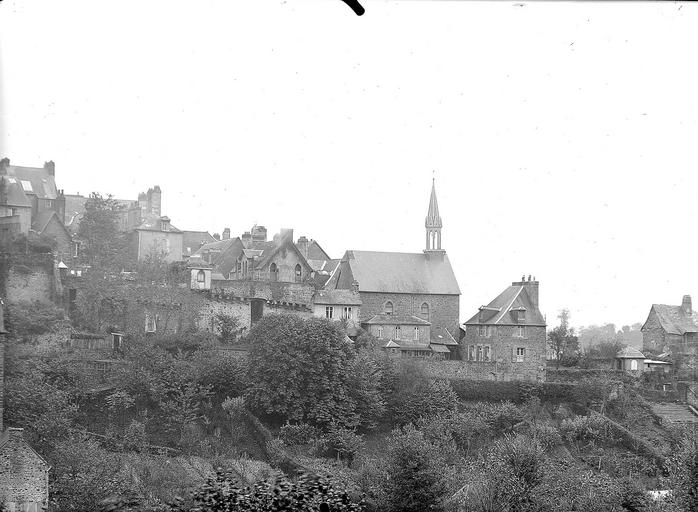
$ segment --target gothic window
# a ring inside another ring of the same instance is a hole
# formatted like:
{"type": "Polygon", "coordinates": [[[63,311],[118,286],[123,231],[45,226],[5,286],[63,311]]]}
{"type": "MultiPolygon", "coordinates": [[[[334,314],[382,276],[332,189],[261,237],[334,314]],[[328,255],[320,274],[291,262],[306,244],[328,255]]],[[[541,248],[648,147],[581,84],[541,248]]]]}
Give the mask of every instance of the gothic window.
{"type": "Polygon", "coordinates": [[[300,264],[297,264],[295,267],[295,282],[301,282],[302,276],[302,269],[300,264]]]}
{"type": "Polygon", "coordinates": [[[271,281],[278,281],[278,268],[276,264],[272,263],[270,266],[270,277],[271,281]]]}
{"type": "Polygon", "coordinates": [[[429,321],[429,306],[425,301],[421,306],[421,314],[422,318],[428,321],[429,321]]]}
{"type": "Polygon", "coordinates": [[[393,303],[390,301],[389,301],[385,303],[384,308],[384,313],[388,315],[392,315],[393,313],[393,303]]]}
{"type": "Polygon", "coordinates": [[[204,283],[205,281],[205,273],[203,270],[199,270],[197,274],[197,282],[200,283],[204,283]]]}

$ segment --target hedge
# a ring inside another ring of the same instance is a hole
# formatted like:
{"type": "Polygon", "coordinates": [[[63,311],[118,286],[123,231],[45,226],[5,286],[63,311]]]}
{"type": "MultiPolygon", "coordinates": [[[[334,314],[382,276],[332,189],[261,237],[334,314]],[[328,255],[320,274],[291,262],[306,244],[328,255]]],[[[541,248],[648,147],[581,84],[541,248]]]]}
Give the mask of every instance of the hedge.
{"type": "Polygon", "coordinates": [[[549,382],[534,382],[512,381],[507,382],[493,381],[459,380],[450,380],[451,385],[461,401],[510,401],[516,403],[521,403],[532,397],[538,397],[541,401],[556,402],[569,402],[573,400],[574,385],[569,383],[549,382]]]}

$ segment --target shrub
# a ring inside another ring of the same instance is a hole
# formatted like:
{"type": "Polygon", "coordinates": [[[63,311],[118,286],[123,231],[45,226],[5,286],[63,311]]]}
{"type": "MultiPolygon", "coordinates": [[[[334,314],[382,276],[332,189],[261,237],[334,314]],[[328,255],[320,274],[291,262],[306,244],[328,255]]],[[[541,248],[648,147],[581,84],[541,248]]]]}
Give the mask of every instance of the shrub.
{"type": "Polygon", "coordinates": [[[562,437],[557,429],[553,425],[537,423],[534,423],[530,425],[529,433],[533,439],[537,441],[544,450],[548,450],[558,445],[562,444],[562,437]]]}
{"type": "Polygon", "coordinates": [[[512,430],[514,426],[524,420],[525,416],[524,412],[511,402],[502,402],[498,404],[481,402],[467,408],[474,414],[482,419],[488,426],[492,435],[496,437],[512,430]]]}
{"type": "Polygon", "coordinates": [[[293,424],[287,423],[280,428],[279,438],[287,445],[291,446],[308,444],[319,437],[319,431],[314,427],[306,423],[301,423],[293,424]]]}
{"type": "Polygon", "coordinates": [[[334,424],[329,427],[327,432],[322,435],[318,440],[313,450],[317,454],[325,456],[336,457],[351,464],[355,456],[364,446],[363,436],[356,434],[355,430],[348,429],[334,424]]]}
{"type": "Polygon", "coordinates": [[[51,304],[38,301],[20,301],[20,302],[9,304],[6,313],[6,327],[16,338],[25,340],[29,337],[43,334],[54,331],[57,326],[64,317],[64,311],[51,304]]]}
{"type": "Polygon", "coordinates": [[[606,443],[611,444],[617,441],[613,436],[611,425],[603,416],[597,414],[588,416],[576,416],[571,419],[567,419],[563,420],[560,427],[560,431],[565,440],[571,443],[576,443],[582,441],[591,442],[606,443]]]}
{"type": "Polygon", "coordinates": [[[456,411],[458,400],[448,381],[436,380],[420,380],[411,388],[406,389],[398,395],[397,399],[393,404],[393,415],[397,424],[404,425],[416,421],[420,418],[434,416],[450,411],[456,411]]]}

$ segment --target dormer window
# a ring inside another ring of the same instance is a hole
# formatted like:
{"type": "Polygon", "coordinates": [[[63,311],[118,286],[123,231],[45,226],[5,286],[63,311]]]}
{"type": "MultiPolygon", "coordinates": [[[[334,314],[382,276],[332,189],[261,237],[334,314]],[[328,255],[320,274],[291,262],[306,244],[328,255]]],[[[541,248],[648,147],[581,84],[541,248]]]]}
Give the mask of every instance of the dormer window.
{"type": "Polygon", "coordinates": [[[519,323],[525,323],[525,315],[526,311],[524,310],[518,310],[517,313],[517,319],[519,323]]]}
{"type": "Polygon", "coordinates": [[[385,303],[384,308],[384,313],[387,315],[392,315],[393,313],[393,303],[390,301],[389,301],[385,303]]]}

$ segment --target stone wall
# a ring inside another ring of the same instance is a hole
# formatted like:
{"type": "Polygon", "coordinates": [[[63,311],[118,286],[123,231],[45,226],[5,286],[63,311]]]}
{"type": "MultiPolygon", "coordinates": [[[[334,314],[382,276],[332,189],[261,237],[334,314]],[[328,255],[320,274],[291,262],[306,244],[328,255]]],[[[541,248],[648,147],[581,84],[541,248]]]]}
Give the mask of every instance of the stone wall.
{"type": "Polygon", "coordinates": [[[459,331],[459,295],[451,295],[409,294],[367,292],[359,292],[362,302],[360,322],[368,321],[377,314],[383,313],[385,303],[390,300],[393,304],[393,311],[395,315],[412,315],[421,318],[421,306],[425,301],[429,306],[429,320],[432,324],[432,328],[437,327],[447,328],[457,340],[459,331]]]}
{"type": "Polygon", "coordinates": [[[0,502],[4,502],[7,509],[26,510],[28,504],[38,504],[37,510],[42,510],[42,506],[47,505],[48,497],[48,465],[26,442],[23,437],[23,428],[9,428],[0,435],[0,502]]]}
{"type": "Polygon", "coordinates": [[[546,362],[546,327],[527,326],[524,337],[514,337],[515,326],[509,325],[497,325],[490,336],[479,336],[478,326],[468,326],[461,342],[460,350],[463,360],[469,360],[468,347],[473,345],[477,351],[477,345],[490,346],[491,362],[477,361],[466,361],[471,364],[480,365],[497,364],[497,372],[513,380],[545,380],[546,362]],[[517,348],[524,348],[523,361],[517,361],[517,348]]]}
{"type": "Polygon", "coordinates": [[[441,360],[425,360],[424,362],[427,372],[436,377],[451,380],[480,380],[503,381],[545,381],[545,370],[532,369],[531,367],[517,367],[496,362],[479,362],[463,361],[441,360]]]}
{"type": "Polygon", "coordinates": [[[312,285],[305,283],[274,282],[266,281],[242,280],[214,280],[212,283],[212,289],[221,289],[232,296],[246,298],[259,298],[267,300],[301,304],[311,306],[312,300],[315,289],[312,285]]]}
{"type": "Polygon", "coordinates": [[[643,341],[643,351],[650,351],[656,353],[661,353],[663,350],[666,343],[665,333],[654,310],[652,310],[645,324],[642,329],[643,341]]]}
{"type": "Polygon", "coordinates": [[[38,301],[48,303],[52,302],[55,294],[54,262],[51,254],[45,255],[13,255],[8,262],[8,271],[4,290],[5,296],[9,302],[31,301],[38,301]]]}

